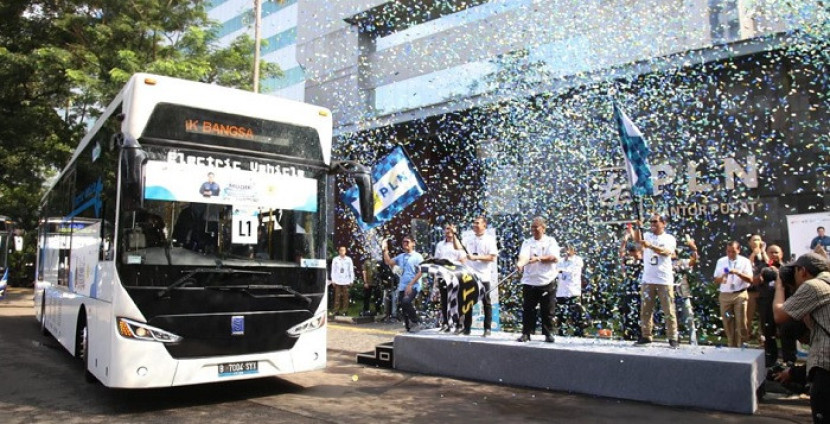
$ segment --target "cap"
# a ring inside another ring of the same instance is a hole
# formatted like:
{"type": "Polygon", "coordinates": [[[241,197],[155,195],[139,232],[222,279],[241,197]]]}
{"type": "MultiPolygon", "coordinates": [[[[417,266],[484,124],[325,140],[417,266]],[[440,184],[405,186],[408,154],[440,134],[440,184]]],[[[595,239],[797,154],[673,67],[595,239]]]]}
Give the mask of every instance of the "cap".
{"type": "Polygon", "coordinates": [[[830,261],[825,257],[814,252],[810,252],[800,256],[792,265],[804,268],[813,275],[816,275],[821,272],[830,271],[830,261]]]}

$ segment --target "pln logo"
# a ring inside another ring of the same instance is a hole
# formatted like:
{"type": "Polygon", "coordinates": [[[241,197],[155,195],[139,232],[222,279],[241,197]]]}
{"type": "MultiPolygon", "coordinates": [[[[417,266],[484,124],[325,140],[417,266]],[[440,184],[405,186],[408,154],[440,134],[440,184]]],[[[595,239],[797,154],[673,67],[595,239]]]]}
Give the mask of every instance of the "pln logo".
{"type": "Polygon", "coordinates": [[[625,174],[622,170],[615,172],[612,170],[600,170],[598,184],[594,185],[600,207],[613,209],[629,204],[632,200],[630,189],[626,181],[625,174]]]}
{"type": "Polygon", "coordinates": [[[603,224],[629,222],[636,216],[636,211],[624,168],[600,168],[589,173],[587,186],[588,190],[589,221],[595,224],[603,224]]]}

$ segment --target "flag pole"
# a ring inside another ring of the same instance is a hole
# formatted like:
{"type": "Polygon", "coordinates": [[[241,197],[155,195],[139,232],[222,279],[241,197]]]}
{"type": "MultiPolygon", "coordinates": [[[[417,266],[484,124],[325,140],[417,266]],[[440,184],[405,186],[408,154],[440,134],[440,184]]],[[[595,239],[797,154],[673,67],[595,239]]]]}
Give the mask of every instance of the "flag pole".
{"type": "Polygon", "coordinates": [[[484,294],[487,295],[498,288],[501,284],[505,282],[519,272],[517,271],[519,270],[515,270],[500,280],[484,294]]]}
{"type": "Polygon", "coordinates": [[[643,240],[643,235],[642,231],[644,210],[643,201],[642,196],[638,195],[632,195],[635,200],[636,215],[638,223],[637,229],[638,233],[638,240],[643,240]]]}

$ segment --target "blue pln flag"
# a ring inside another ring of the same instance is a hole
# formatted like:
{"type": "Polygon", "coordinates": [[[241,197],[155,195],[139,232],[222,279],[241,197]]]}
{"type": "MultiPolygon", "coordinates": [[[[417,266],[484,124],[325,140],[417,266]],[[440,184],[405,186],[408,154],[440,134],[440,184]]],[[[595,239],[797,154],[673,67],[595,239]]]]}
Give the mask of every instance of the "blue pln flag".
{"type": "Polygon", "coordinates": [[[1,280],[0,278],[0,300],[4,299],[8,281],[8,270],[7,268],[1,280]]]}
{"type": "Polygon", "coordinates": [[[426,185],[402,146],[397,146],[386,156],[379,161],[372,169],[372,176],[374,181],[373,192],[375,221],[370,224],[366,224],[361,217],[359,210],[358,190],[356,186],[351,187],[342,193],[342,200],[353,212],[361,229],[365,231],[378,226],[388,221],[426,192],[426,185]]]}
{"type": "Polygon", "coordinates": [[[653,192],[653,183],[651,179],[651,173],[648,165],[647,160],[651,153],[642,134],[636,126],[626,114],[614,103],[614,116],[617,126],[620,138],[621,145],[625,155],[626,169],[632,193],[635,196],[640,196],[651,195],[653,192]]]}

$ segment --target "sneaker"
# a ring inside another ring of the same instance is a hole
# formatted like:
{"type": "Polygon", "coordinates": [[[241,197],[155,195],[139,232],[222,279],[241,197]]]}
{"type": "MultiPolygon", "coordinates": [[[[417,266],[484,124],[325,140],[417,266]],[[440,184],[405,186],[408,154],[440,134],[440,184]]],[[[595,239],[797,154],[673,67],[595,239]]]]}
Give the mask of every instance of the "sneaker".
{"type": "Polygon", "coordinates": [[[491,330],[487,329],[485,329],[482,335],[482,337],[487,337],[491,335],[491,330]]]}
{"type": "Polygon", "coordinates": [[[555,341],[555,340],[554,336],[550,335],[546,335],[545,338],[545,343],[554,343],[555,341]]]}
{"type": "Polygon", "coordinates": [[[420,331],[421,330],[421,326],[420,323],[414,323],[408,330],[408,332],[412,333],[416,333],[420,331]]]}
{"type": "Polygon", "coordinates": [[[516,340],[518,342],[529,342],[531,339],[529,335],[527,334],[521,334],[523,335],[516,340]]]}
{"type": "Polygon", "coordinates": [[[642,346],[651,344],[652,342],[651,338],[641,337],[635,342],[634,346],[642,346]]]}
{"type": "Polygon", "coordinates": [[[678,340],[672,339],[668,340],[670,348],[674,349],[678,349],[679,345],[678,340]]]}
{"type": "Polygon", "coordinates": [[[442,324],[440,327],[439,331],[442,332],[446,332],[450,331],[450,327],[446,324],[442,324]]]}
{"type": "Polygon", "coordinates": [[[453,334],[456,335],[458,335],[464,332],[464,328],[462,327],[457,327],[454,332],[453,334]]]}

